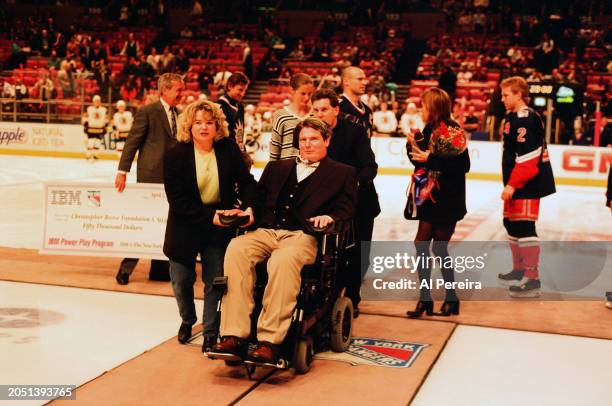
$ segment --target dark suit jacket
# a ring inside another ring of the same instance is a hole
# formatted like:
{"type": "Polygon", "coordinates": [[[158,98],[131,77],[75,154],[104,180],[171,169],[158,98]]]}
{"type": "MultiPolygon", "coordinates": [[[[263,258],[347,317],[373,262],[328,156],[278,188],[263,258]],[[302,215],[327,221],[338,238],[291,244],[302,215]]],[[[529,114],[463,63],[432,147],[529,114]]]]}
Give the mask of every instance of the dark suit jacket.
{"type": "Polygon", "coordinates": [[[227,137],[213,144],[217,162],[221,203],[214,206],[202,204],[198,187],[193,143],[179,143],[165,154],[164,186],[169,204],[169,210],[164,245],[164,254],[172,260],[186,264],[192,264],[205,239],[209,242],[211,235],[220,240],[229,240],[235,233],[234,229],[215,227],[212,222],[216,209],[233,209],[240,199],[242,208],[250,207],[256,183],[246,167],[240,151],[236,143],[227,137]]]}
{"type": "Polygon", "coordinates": [[[173,136],[166,113],[161,102],[157,101],[143,107],[136,113],[133,125],[126,141],[119,163],[119,170],[129,172],[136,153],[138,152],[137,181],[145,183],[163,183],[164,179],[163,162],[165,151],[176,144],[176,140],[173,136]]]}
{"type": "MultiPolygon", "coordinates": [[[[320,163],[317,169],[310,176],[310,181],[296,205],[296,218],[303,219],[304,225],[308,218],[320,215],[329,215],[335,220],[351,220],[355,214],[356,192],[357,187],[356,176],[354,168],[325,157],[320,163]]],[[[257,185],[254,202],[255,218],[258,225],[274,224],[278,197],[281,190],[296,164],[295,159],[288,159],[269,162],[266,167],[257,185]]]]}
{"type": "Polygon", "coordinates": [[[333,133],[328,150],[328,156],[334,160],[348,165],[353,167],[357,170],[358,188],[357,216],[375,218],[381,211],[377,193],[373,181],[377,174],[378,166],[365,128],[346,119],[338,118],[337,126],[333,129],[333,133]]]}

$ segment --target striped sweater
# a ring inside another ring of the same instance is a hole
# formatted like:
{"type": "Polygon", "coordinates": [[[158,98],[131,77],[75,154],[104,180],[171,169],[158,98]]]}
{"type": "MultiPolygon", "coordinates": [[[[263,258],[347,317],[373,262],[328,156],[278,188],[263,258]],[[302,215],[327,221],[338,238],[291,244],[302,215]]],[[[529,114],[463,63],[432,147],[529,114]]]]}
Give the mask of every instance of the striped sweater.
{"type": "Polygon", "coordinates": [[[283,107],[274,113],[272,121],[272,132],[269,149],[270,151],[270,161],[293,158],[298,155],[298,149],[294,147],[293,142],[294,130],[298,123],[303,119],[285,107],[283,107]]]}

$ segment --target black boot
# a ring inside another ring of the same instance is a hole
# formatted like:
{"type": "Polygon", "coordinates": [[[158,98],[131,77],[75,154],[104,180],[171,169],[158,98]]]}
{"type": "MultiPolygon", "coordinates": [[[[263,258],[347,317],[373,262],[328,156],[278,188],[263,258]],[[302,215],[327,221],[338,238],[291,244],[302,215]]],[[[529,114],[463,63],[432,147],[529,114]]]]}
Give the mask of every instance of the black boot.
{"type": "Polygon", "coordinates": [[[430,317],[433,313],[433,301],[429,300],[430,301],[419,300],[416,307],[414,311],[407,311],[406,313],[407,317],[412,318],[419,318],[425,312],[430,317]]]}
{"type": "Polygon", "coordinates": [[[446,317],[451,315],[459,315],[460,304],[459,300],[454,300],[456,301],[445,301],[441,307],[439,312],[434,315],[438,316],[444,316],[446,317]]]}

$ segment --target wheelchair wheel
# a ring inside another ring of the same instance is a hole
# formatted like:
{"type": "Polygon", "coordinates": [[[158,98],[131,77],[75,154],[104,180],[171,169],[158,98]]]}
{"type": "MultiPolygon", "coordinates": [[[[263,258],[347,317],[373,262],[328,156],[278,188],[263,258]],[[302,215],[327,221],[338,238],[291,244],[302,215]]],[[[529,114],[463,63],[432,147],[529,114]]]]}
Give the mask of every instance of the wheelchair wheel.
{"type": "Polygon", "coordinates": [[[332,311],[330,345],[332,350],[336,352],[343,352],[347,350],[350,344],[352,334],[353,306],[351,300],[343,296],[338,298],[334,304],[332,311]]]}
{"type": "Polygon", "coordinates": [[[310,368],[314,354],[314,349],[310,338],[303,338],[298,341],[294,360],[293,362],[296,373],[300,374],[304,374],[308,372],[310,368]]]}

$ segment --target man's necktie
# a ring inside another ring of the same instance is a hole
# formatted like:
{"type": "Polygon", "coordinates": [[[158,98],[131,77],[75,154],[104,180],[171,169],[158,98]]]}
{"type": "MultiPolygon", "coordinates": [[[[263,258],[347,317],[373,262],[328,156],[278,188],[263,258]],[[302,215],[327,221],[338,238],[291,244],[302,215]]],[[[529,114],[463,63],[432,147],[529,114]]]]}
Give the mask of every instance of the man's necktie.
{"type": "Polygon", "coordinates": [[[175,107],[171,107],[171,128],[173,137],[176,137],[177,135],[176,113],[176,109],[175,107]]]}

